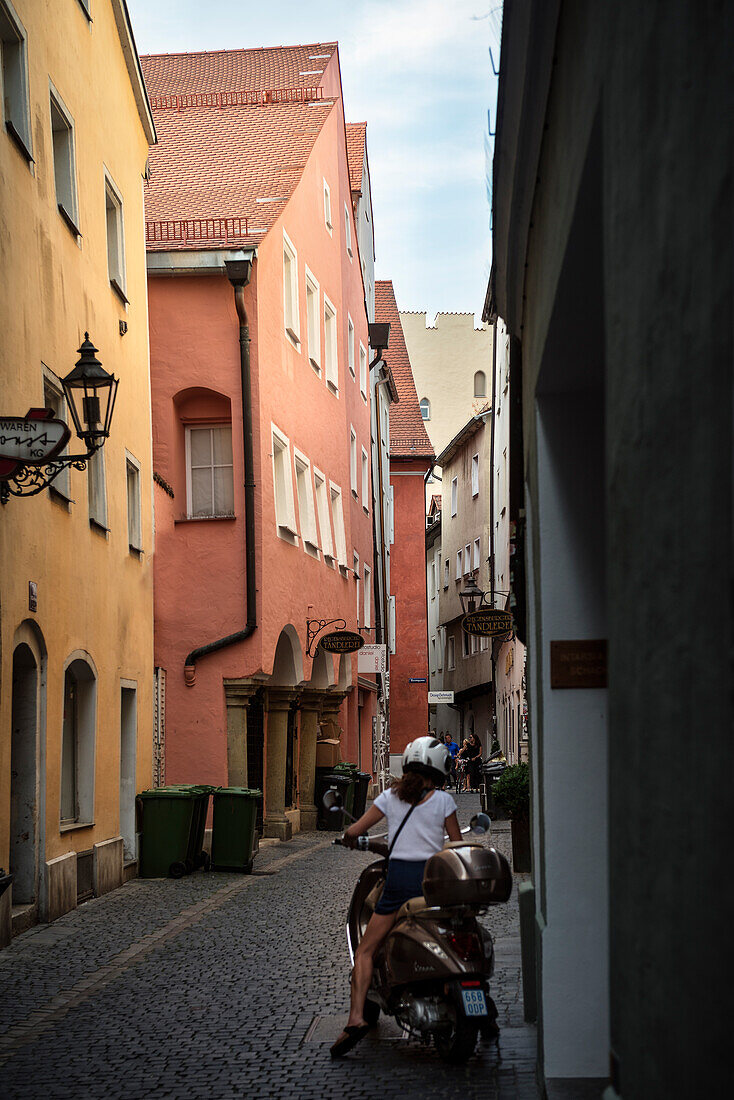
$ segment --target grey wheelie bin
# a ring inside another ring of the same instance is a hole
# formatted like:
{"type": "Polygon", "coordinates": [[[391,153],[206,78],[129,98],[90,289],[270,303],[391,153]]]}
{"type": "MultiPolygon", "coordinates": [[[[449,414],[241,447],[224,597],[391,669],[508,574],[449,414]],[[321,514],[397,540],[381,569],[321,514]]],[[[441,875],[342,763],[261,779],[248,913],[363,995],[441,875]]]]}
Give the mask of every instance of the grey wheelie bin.
{"type": "Polygon", "coordinates": [[[364,813],[366,809],[366,803],[368,791],[372,776],[368,773],[357,771],[355,774],[355,785],[353,814],[356,819],[360,818],[364,813]]]}
{"type": "Polygon", "coordinates": [[[255,848],[257,805],[262,796],[262,791],[247,788],[231,787],[216,789],[213,794],[213,822],[211,867],[215,870],[239,871],[248,874],[252,871],[255,848]]]}

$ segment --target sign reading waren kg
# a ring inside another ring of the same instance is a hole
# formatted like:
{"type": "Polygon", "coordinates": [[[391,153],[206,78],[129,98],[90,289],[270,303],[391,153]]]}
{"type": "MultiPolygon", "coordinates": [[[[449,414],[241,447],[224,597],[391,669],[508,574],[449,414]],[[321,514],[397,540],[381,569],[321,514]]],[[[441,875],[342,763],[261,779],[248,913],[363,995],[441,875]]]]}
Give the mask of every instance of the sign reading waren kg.
{"type": "Polygon", "coordinates": [[[489,608],[480,608],[465,615],[462,621],[463,630],[468,634],[484,636],[497,636],[509,633],[513,628],[513,620],[510,612],[489,608]]]}

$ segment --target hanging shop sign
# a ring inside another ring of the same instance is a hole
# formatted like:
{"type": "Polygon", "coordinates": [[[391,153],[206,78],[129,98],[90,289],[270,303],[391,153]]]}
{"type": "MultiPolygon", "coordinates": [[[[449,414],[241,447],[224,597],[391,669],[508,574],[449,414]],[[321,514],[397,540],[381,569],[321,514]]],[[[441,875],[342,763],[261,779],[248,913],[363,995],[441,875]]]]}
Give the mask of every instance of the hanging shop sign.
{"type": "Polygon", "coordinates": [[[364,638],[359,634],[355,632],[344,630],[339,630],[326,634],[320,638],[318,644],[325,651],[337,654],[355,652],[363,647],[365,643],[364,638]]]}
{"type": "Polygon", "coordinates": [[[446,703],[454,703],[454,690],[437,690],[428,692],[428,700],[429,704],[446,703]]]}
{"type": "Polygon", "coordinates": [[[462,627],[465,632],[472,635],[487,636],[499,636],[509,633],[513,628],[513,618],[510,612],[489,608],[480,608],[465,615],[462,621],[462,627]]]}
{"type": "Polygon", "coordinates": [[[25,417],[0,417],[0,477],[11,477],[19,465],[41,465],[47,463],[62,451],[70,439],[70,430],[64,422],[53,418],[53,410],[39,409],[30,409],[25,417]]]}
{"type": "Polygon", "coordinates": [[[359,650],[358,661],[358,673],[384,673],[387,667],[386,660],[386,644],[366,644],[359,650]]]}

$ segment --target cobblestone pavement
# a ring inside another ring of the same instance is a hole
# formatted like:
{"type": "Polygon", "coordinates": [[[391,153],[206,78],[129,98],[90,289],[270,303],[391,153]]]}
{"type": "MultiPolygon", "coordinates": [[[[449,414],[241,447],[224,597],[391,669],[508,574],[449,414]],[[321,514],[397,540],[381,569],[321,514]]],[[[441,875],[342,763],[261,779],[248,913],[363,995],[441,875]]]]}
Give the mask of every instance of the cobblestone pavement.
{"type": "MultiPolygon", "coordinates": [[[[200,872],[181,880],[136,880],[46,926],[40,926],[16,938],[0,957],[0,1093],[6,1100],[70,1098],[280,1098],[358,1100],[369,1097],[529,1100],[539,1096],[534,1080],[535,1030],[522,1020],[519,933],[516,900],[490,911],[485,920],[496,939],[497,966],[492,986],[502,1029],[499,1043],[483,1044],[466,1067],[446,1067],[431,1050],[400,1037],[391,1021],[384,1022],[343,1062],[331,1063],[328,1047],[340,1029],[348,999],[348,957],[344,935],[345,910],[357,873],[371,857],[333,847],[328,834],[299,834],[292,842],[262,847],[252,876],[200,872]]],[[[478,809],[476,795],[461,795],[460,818],[465,821],[478,809]]],[[[509,855],[509,828],[498,826],[492,841],[509,855]]]]}

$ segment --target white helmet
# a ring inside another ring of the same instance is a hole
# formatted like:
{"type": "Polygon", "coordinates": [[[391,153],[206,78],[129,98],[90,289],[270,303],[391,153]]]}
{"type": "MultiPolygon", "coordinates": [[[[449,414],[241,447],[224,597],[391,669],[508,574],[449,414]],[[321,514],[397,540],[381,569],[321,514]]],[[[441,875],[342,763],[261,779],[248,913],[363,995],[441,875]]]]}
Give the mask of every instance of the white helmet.
{"type": "Polygon", "coordinates": [[[443,782],[450,772],[451,766],[451,759],[449,751],[446,745],[432,736],[421,736],[408,744],[403,754],[402,761],[403,771],[415,771],[428,776],[433,779],[443,782]]]}

